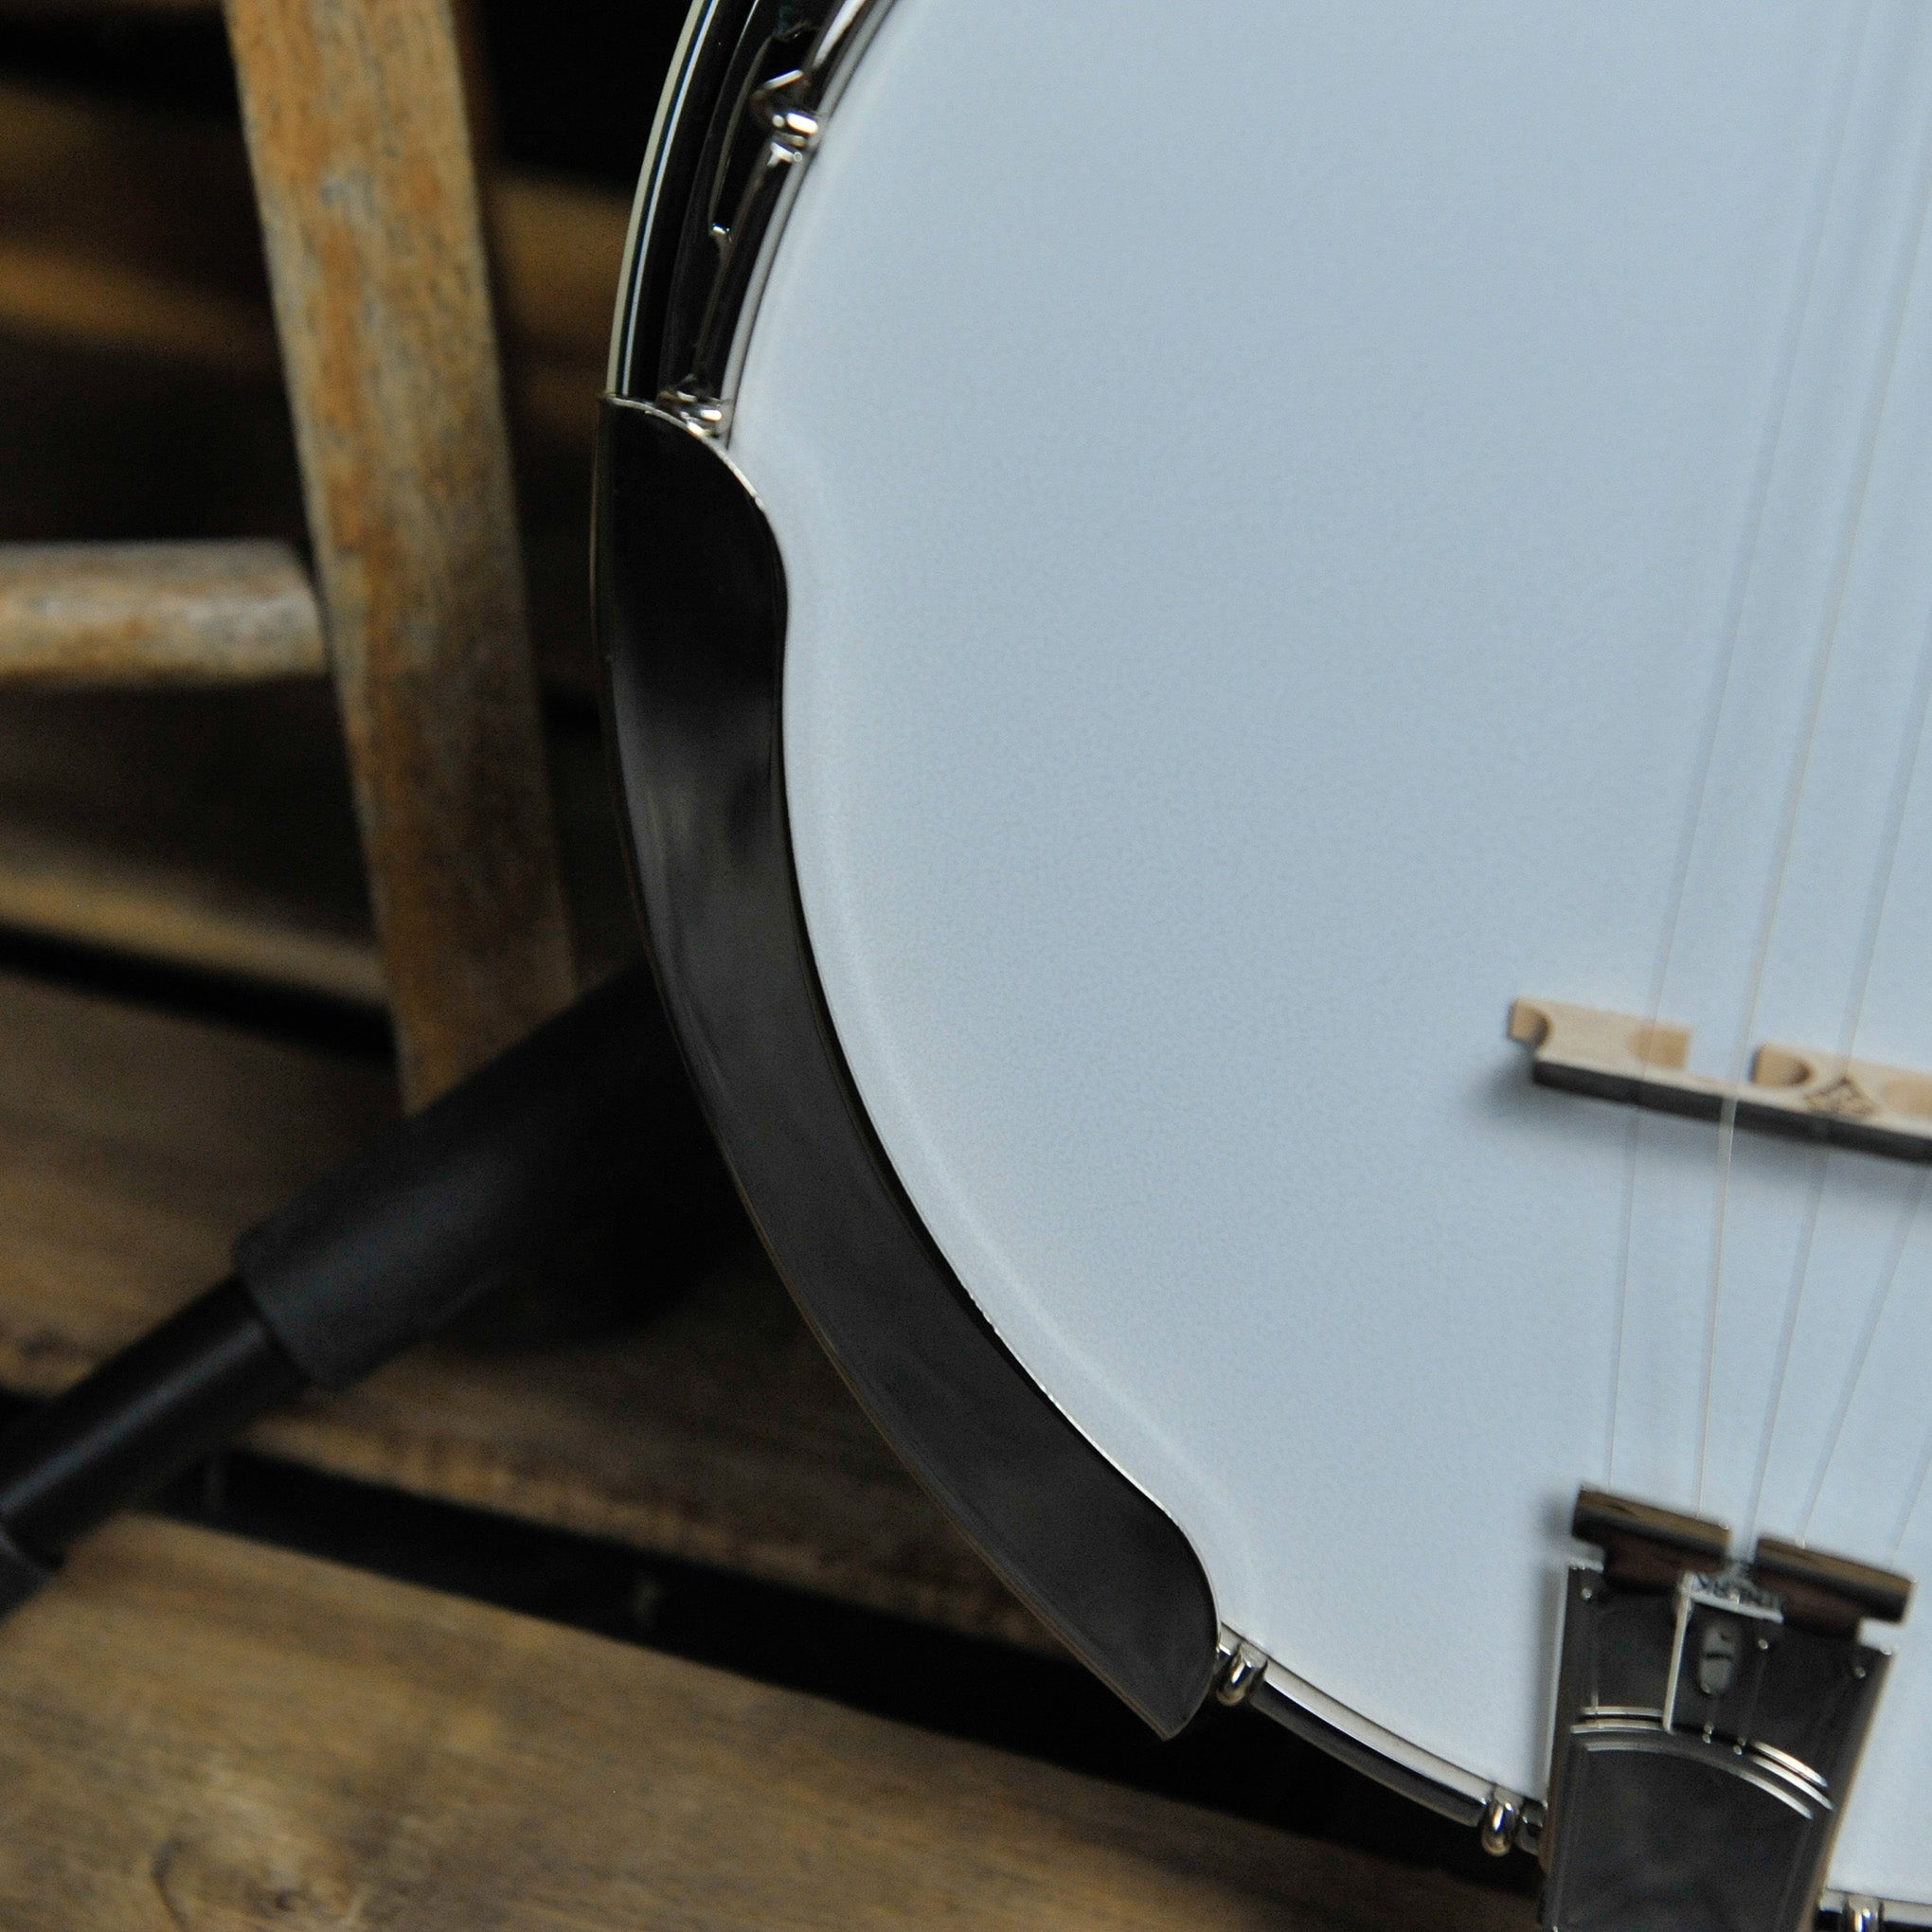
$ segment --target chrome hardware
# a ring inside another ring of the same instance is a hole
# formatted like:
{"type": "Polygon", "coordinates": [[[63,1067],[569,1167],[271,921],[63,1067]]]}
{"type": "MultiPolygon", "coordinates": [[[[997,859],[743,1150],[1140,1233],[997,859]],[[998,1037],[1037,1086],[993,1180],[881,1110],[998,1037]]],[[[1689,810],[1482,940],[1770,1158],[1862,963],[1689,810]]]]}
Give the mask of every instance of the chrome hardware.
{"type": "Polygon", "coordinates": [[[794,71],[769,82],[752,95],[749,105],[750,117],[762,125],[775,143],[800,156],[806,153],[815,145],[823,127],[820,118],[801,103],[812,98],[812,86],[803,73],[794,71]]]}
{"type": "Polygon", "coordinates": [[[1524,1799],[1514,1834],[1516,1848],[1533,1857],[1540,1857],[1542,1842],[1547,1821],[1547,1808],[1540,1800],[1524,1799]]]}
{"type": "Polygon", "coordinates": [[[1493,1792],[1478,1829],[1479,1843],[1486,1853],[1495,1857],[1506,1856],[1515,1846],[1523,1816],[1522,1800],[1499,1787],[1493,1792]]]}
{"type": "Polygon", "coordinates": [[[1222,1705],[1232,1707],[1244,1703],[1266,1671],[1268,1659],[1259,1648],[1230,1632],[1223,1632],[1219,1650],[1221,1667],[1215,1684],[1215,1696],[1222,1705]]]}
{"type": "MultiPolygon", "coordinates": [[[[697,170],[703,186],[678,240],[653,388],[642,388],[664,410],[701,437],[727,439],[745,340],[760,296],[772,252],[805,165],[817,145],[839,88],[890,0],[766,0],[750,15],[737,45],[719,118],[708,132],[697,170]]],[[[624,394],[636,394],[654,372],[626,368],[624,394]]]]}
{"type": "Polygon", "coordinates": [[[731,417],[730,405],[717,398],[695,394],[686,390],[665,390],[657,400],[657,406],[699,438],[722,438],[727,434],[731,417]]]}
{"type": "Polygon", "coordinates": [[[1514,1849],[1537,1855],[1545,1824],[1545,1807],[1536,1800],[1525,1798],[1499,1786],[1493,1790],[1477,1829],[1481,1849],[1492,1857],[1503,1857],[1514,1849]]]}
{"type": "MultiPolygon", "coordinates": [[[[1495,1787],[1352,1710],[1284,1667],[1279,1660],[1262,1656],[1260,1673],[1243,1680],[1243,1700],[1248,1707],[1368,1778],[1458,1825],[1473,1831],[1480,1827],[1495,1787]]],[[[1533,1852],[1543,1826],[1544,1807],[1539,1801],[1524,1799],[1517,1827],[1517,1844],[1533,1852]]],[[[1261,1652],[1224,1625],[1218,1639],[1219,1673],[1225,1673],[1241,1648],[1261,1652]]]]}
{"type": "Polygon", "coordinates": [[[1882,1904],[1869,1897],[1846,1898],[1840,1909],[1839,1918],[1840,1932],[1883,1932],[1885,1915],[1882,1904]]]}
{"type": "Polygon", "coordinates": [[[1737,1925],[1771,1932],[1808,1932],[1817,1911],[1831,1845],[1889,1658],[1858,1639],[1861,1619],[1902,1617],[1910,1590],[1904,1578],[1765,1538],[1749,1565],[1728,1559],[1728,1532],[1719,1525],[1585,1489],[1578,1498],[1573,1533],[1604,1550],[1602,1569],[1578,1565],[1570,1573],[1543,1858],[1548,1873],[1542,1923],[1551,1932],[1586,1924],[1596,1932],[1680,1932],[1737,1925]]]}

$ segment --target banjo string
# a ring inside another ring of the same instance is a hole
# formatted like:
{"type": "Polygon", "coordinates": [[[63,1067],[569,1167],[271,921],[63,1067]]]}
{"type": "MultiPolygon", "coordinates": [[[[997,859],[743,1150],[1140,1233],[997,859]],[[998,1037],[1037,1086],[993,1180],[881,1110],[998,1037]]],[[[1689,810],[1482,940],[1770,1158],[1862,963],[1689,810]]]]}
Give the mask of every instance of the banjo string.
{"type": "Polygon", "coordinates": [[[1835,563],[1828,619],[1816,650],[1792,770],[1780,818],[1773,866],[1746,984],[1746,994],[1727,1072],[1729,1091],[1720,1113],[1713,1225],[1707,1279],[1702,1395],[1696,1464],[1695,1507],[1702,1512],[1707,1491],[1718,1333],[1722,1308],[1726,1242],[1738,1103],[1808,781],[1827,684],[1842,631],[1851,574],[1867,510],[1878,446],[1897,376],[1905,329],[1923,259],[1924,227],[1932,207],[1932,121],[1921,148],[1913,205],[1916,213],[1891,300],[1879,381],[1862,430],[1852,504],[1835,563]]]}
{"type": "MultiPolygon", "coordinates": [[[[1917,775],[1928,714],[1932,709],[1932,621],[1923,635],[1888,796],[1884,833],[1836,1051],[1841,1069],[1854,1057],[1917,775]]],[[[1833,1152],[1818,1161],[1810,1191],[1798,1263],[1787,1301],[1775,1376],[1773,1399],[1762,1436],[1747,1516],[1747,1543],[1754,1539],[1784,1395],[1795,1333],[1808,1280],[1817,1219],[1826,1180],[1836,1155],[1833,1152]]],[[[1822,1489],[1924,1193],[1926,1177],[1923,1173],[1907,1197],[1892,1246],[1869,1312],[1862,1345],[1854,1354],[1804,1508],[1799,1536],[1806,1532],[1822,1489]]]]}
{"type": "Polygon", "coordinates": [[[1798,1253],[1787,1297],[1773,1377],[1772,1395],[1762,1432],[1748,1505],[1745,1513],[1744,1547],[1754,1547],[1773,1445],[1782,1407],[1796,1331],[1809,1273],[1812,1253],[1826,1182],[1833,1161],[1829,1154],[1814,1161],[1798,1253]]]}
{"type": "MultiPolygon", "coordinates": [[[[1665,919],[1654,962],[1646,1011],[1651,1028],[1660,1019],[1686,898],[1698,831],[1704,817],[1723,718],[1729,702],[1748,594],[1756,574],[1772,480],[1787,426],[1798,356],[1816,288],[1826,224],[1842,169],[1851,110],[1876,0],[1864,0],[1840,63],[1825,144],[1826,163],[1817,172],[1791,297],[1784,319],[1771,397],[1755,460],[1720,633],[1724,640],[1707,707],[1693,779],[1674,860],[1665,919]]],[[[1627,1128],[1615,1303],[1614,1340],[1603,1462],[1605,1484],[1613,1484],[1627,1347],[1633,1244],[1643,1112],[1634,1108],[1627,1128]]]]}
{"type": "Polygon", "coordinates": [[[1887,1565],[1895,1562],[1916,1514],[1932,1472],[1932,1430],[1928,1432],[1923,1446],[1914,1479],[1895,1525],[1887,1556],[1887,1565]]]}
{"type": "Polygon", "coordinates": [[[1847,1420],[1902,1262],[1929,1176],[1922,1173],[1901,1208],[1879,1289],[1870,1301],[1852,1363],[1844,1382],[1822,1453],[1817,1462],[1795,1534],[1800,1543],[1806,1538],[1847,1420]]]}

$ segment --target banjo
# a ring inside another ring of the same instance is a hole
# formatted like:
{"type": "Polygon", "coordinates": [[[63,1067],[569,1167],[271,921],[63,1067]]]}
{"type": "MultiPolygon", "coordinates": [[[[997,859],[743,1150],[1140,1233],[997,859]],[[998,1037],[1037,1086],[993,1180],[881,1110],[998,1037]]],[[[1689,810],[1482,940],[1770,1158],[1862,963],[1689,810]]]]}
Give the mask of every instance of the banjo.
{"type": "Polygon", "coordinates": [[[807,1316],[888,1439],[1026,1601],[1154,1726],[1173,1732],[1210,1696],[1243,1701],[1546,1869],[1544,1923],[1569,1931],[1932,1923],[1932,1650],[1909,1614],[1910,1578],[1932,1567],[1932,758],[1922,759],[1932,673],[1932,14],[1906,0],[1198,0],[1186,8],[1029,0],[702,0],[688,24],[641,181],[600,438],[597,574],[613,728],[657,975],[696,1084],[756,1221],[807,1316]]]}

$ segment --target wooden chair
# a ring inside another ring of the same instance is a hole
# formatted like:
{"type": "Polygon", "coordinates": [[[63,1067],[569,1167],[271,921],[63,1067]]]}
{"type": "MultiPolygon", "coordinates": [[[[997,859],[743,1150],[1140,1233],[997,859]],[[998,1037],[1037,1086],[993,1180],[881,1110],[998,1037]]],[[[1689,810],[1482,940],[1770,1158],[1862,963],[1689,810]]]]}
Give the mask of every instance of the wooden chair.
{"type": "Polygon", "coordinates": [[[0,546],[0,686],[203,684],[331,671],[345,737],[405,1103],[419,1106],[566,1001],[572,969],[528,645],[499,358],[456,23],[447,0],[230,0],[226,9],[306,502],[313,582],[286,547],[259,543],[0,546]]]}

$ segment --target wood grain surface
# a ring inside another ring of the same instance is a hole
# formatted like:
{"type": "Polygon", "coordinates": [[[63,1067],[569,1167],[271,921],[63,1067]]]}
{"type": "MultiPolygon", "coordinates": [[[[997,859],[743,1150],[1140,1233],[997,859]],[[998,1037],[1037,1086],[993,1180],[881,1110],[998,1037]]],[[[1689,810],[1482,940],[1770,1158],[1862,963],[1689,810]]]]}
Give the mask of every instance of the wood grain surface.
{"type": "Polygon", "coordinates": [[[379,1010],[385,1003],[381,963],[372,942],[351,932],[338,931],[306,918],[307,908],[272,895],[254,894],[206,868],[175,867],[80,841],[41,836],[20,825],[0,823],[0,928],[244,981],[379,1010]]]}
{"type": "Polygon", "coordinates": [[[45,1932],[848,1932],[922,1927],[1203,1932],[1515,1932],[1530,1923],[1522,1903],[645,1652],[175,1525],[127,1519],[85,1547],[61,1580],[0,1630],[0,1923],[45,1932]]]}
{"type": "Polygon", "coordinates": [[[499,168],[489,176],[487,210],[518,402],[525,424],[554,438],[581,439],[586,448],[595,435],[597,399],[603,390],[613,315],[630,218],[628,200],[604,188],[549,175],[499,168]]]}
{"type": "Polygon", "coordinates": [[[0,686],[51,688],[232,683],[325,674],[327,663],[314,597],[300,563],[287,545],[262,541],[155,544],[0,545],[0,686]]]}
{"type": "Polygon", "coordinates": [[[572,972],[530,661],[495,334],[455,31],[446,0],[230,0],[227,12],[305,490],[308,519],[407,1100],[420,1105],[512,1042],[568,999],[572,972]]]}
{"type": "MultiPolygon", "coordinates": [[[[245,379],[274,375],[279,366],[246,158],[239,133],[213,123],[14,81],[0,81],[0,328],[123,354],[156,357],[245,379]]],[[[586,446],[592,433],[629,213],[625,196],[528,170],[493,169],[486,200],[517,401],[526,422],[546,437],[586,446]]]]}
{"type": "MultiPolygon", "coordinates": [[[[246,686],[0,691],[0,946],[9,929],[380,1008],[385,998],[333,695],[325,682],[290,680],[246,686]]],[[[551,719],[547,748],[578,954],[586,975],[598,978],[636,955],[637,933],[595,721],[564,714],[551,719]]]]}
{"type": "Polygon", "coordinates": [[[0,689],[0,928],[371,1005],[384,999],[338,720],[330,686],[318,679],[243,685],[71,690],[0,689]]]}
{"type": "Polygon", "coordinates": [[[382,1069],[30,981],[0,976],[0,1380],[14,1388],[49,1393],[224,1273],[232,1235],[354,1152],[395,1118],[394,1086],[382,1069]]]}
{"type": "MultiPolygon", "coordinates": [[[[272,367],[276,355],[255,205],[239,129],[195,116],[173,114],[9,78],[0,83],[0,234],[9,245],[40,259],[82,261],[190,298],[203,295],[234,305],[209,313],[247,313],[252,319],[240,343],[208,336],[206,354],[272,367]]],[[[91,327],[111,329],[111,316],[91,327]]]]}
{"type": "Polygon", "coordinates": [[[15,330],[105,349],[148,354],[247,375],[272,374],[277,364],[269,319],[255,306],[209,288],[181,284],[129,264],[0,235],[0,319],[15,330]]]}
{"type": "MultiPolygon", "coordinates": [[[[99,0],[0,0],[0,19],[29,21],[76,17],[98,22],[100,17],[99,0]]],[[[189,16],[219,13],[221,0],[116,0],[117,8],[133,14],[189,16]]]]}
{"type": "MultiPolygon", "coordinates": [[[[416,1351],[344,1395],[312,1398],[256,1425],[255,1444],[314,1466],[697,1561],[971,1633],[1045,1647],[1051,1642],[909,1479],[845,1391],[760,1258],[742,1250],[676,1294],[639,1271],[635,1325],[604,1340],[507,1351],[441,1345],[416,1351]]],[[[394,1117],[393,1089],[379,1069],[217,1028],[0,975],[0,1386],[51,1394],[223,1274],[234,1234],[346,1156],[394,1117]]]]}

